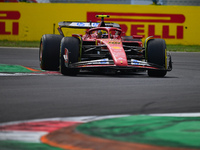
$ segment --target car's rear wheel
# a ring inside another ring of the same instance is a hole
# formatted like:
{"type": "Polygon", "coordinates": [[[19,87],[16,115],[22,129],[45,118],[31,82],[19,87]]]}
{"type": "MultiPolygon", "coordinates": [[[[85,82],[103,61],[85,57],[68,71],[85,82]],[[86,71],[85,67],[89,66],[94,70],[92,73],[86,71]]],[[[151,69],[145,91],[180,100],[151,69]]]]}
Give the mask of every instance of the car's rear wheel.
{"type": "MultiPolygon", "coordinates": [[[[164,39],[152,39],[148,41],[147,48],[147,59],[148,63],[152,63],[163,67],[166,68],[166,44],[164,39]]],[[[151,77],[164,77],[166,75],[167,71],[165,70],[148,70],[148,75],[151,77]]]]}
{"type": "Polygon", "coordinates": [[[75,76],[79,71],[79,69],[75,68],[70,68],[70,64],[78,62],[79,52],[80,48],[79,47],[79,39],[78,39],[74,37],[64,37],[63,39],[62,37],[60,51],[61,51],[61,55],[60,59],[61,63],[60,65],[61,73],[64,75],[75,76]]]}
{"type": "Polygon", "coordinates": [[[63,36],[59,35],[51,34],[46,34],[42,36],[40,43],[39,57],[40,65],[41,69],[45,70],[58,71],[59,69],[59,61],[60,43],[63,36]]]}

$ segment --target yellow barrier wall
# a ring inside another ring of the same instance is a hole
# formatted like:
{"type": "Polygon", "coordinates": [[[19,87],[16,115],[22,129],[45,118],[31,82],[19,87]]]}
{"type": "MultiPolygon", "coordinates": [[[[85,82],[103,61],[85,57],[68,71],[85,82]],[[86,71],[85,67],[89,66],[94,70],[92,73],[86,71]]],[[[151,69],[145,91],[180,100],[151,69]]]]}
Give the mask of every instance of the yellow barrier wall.
{"type": "MultiPolygon", "coordinates": [[[[100,21],[95,18],[95,14],[108,14],[111,16],[106,20],[109,22],[115,22],[120,24],[125,32],[126,35],[136,34],[139,35],[143,35],[145,38],[151,35],[153,35],[158,38],[164,38],[168,44],[181,44],[190,45],[194,44],[196,45],[200,45],[199,38],[200,32],[199,28],[200,24],[199,18],[200,12],[200,6],[157,6],[151,5],[147,6],[137,5],[130,5],[96,4],[56,4],[50,3],[46,4],[38,3],[0,3],[0,40],[24,40],[26,41],[39,40],[43,34],[53,34],[53,28],[55,23],[55,33],[59,34],[57,30],[58,22],[63,21],[100,21]]],[[[84,35],[84,32],[70,29],[66,33],[68,36],[74,32],[80,32],[84,35]]]]}

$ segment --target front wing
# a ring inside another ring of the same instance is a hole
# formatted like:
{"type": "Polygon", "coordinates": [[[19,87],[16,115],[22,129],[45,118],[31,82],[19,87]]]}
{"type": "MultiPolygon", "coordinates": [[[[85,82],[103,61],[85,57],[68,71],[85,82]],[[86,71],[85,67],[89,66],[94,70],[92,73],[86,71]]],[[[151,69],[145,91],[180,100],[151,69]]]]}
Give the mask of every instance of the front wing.
{"type": "Polygon", "coordinates": [[[118,66],[114,64],[113,60],[111,60],[107,58],[95,60],[86,61],[82,61],[75,63],[69,64],[69,68],[89,69],[94,68],[109,68],[119,70],[131,69],[135,70],[135,69],[152,70],[162,70],[171,71],[172,69],[172,64],[171,57],[172,56],[168,55],[167,60],[167,66],[165,67],[161,66],[151,63],[146,62],[145,60],[143,61],[138,60],[134,59],[128,60],[128,65],[126,66],[118,66]]]}

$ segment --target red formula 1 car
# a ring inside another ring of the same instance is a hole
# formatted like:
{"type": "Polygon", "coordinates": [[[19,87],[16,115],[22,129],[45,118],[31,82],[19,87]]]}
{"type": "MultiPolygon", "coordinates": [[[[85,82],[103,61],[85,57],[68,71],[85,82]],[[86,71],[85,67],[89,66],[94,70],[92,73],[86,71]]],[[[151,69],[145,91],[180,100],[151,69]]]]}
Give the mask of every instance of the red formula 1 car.
{"type": "Polygon", "coordinates": [[[55,71],[60,70],[63,75],[75,75],[81,70],[101,71],[105,72],[109,71],[120,72],[129,72],[141,69],[142,70],[147,70],[149,76],[156,77],[164,77],[168,71],[172,71],[172,63],[170,54],[167,54],[166,49],[166,45],[165,40],[161,39],[154,39],[151,37],[147,38],[144,43],[144,47],[140,36],[136,35],[130,36],[122,36],[122,31],[119,25],[115,23],[104,23],[104,17],[110,17],[106,15],[99,15],[96,17],[101,17],[101,23],[87,22],[60,22],[58,29],[60,35],[50,34],[46,34],[42,36],[40,46],[40,51],[39,56],[41,69],[46,70],[51,70],[55,71]],[[75,28],[86,29],[86,35],[74,34],[70,37],[65,37],[62,30],[63,27],[68,28],[75,28]]]}

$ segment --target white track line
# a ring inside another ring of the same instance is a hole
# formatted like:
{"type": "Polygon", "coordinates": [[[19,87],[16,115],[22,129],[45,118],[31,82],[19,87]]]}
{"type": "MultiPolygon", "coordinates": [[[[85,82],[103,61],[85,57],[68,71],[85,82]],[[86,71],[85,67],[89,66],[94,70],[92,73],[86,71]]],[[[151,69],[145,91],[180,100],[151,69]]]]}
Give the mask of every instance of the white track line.
{"type": "Polygon", "coordinates": [[[33,131],[1,131],[0,134],[0,140],[4,140],[8,141],[6,140],[18,141],[27,142],[36,143],[40,143],[40,138],[44,135],[48,133],[49,132],[33,131]]]}
{"type": "Polygon", "coordinates": [[[14,121],[10,122],[0,123],[0,126],[11,125],[23,123],[32,122],[50,121],[65,121],[80,122],[86,123],[87,122],[98,120],[113,118],[126,117],[131,115],[108,115],[106,116],[85,116],[69,117],[62,117],[52,118],[38,119],[26,120],[18,121],[14,121]]]}
{"type": "Polygon", "coordinates": [[[180,117],[200,117],[200,113],[166,113],[164,114],[148,114],[151,116],[167,116],[180,117]]]}
{"type": "Polygon", "coordinates": [[[0,73],[0,76],[34,76],[43,75],[47,75],[49,74],[44,74],[40,73],[42,74],[38,73],[0,73]]]}

